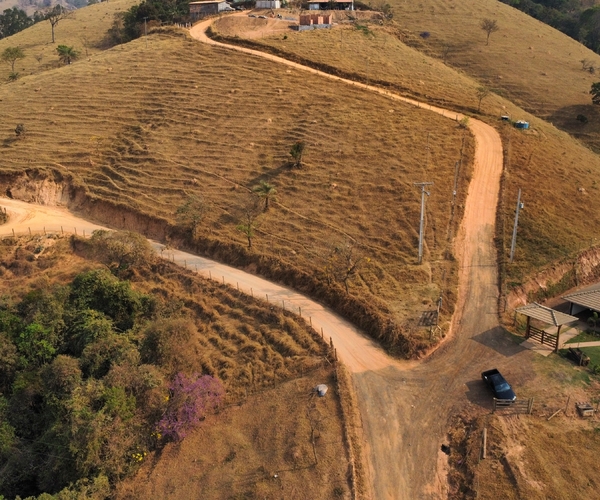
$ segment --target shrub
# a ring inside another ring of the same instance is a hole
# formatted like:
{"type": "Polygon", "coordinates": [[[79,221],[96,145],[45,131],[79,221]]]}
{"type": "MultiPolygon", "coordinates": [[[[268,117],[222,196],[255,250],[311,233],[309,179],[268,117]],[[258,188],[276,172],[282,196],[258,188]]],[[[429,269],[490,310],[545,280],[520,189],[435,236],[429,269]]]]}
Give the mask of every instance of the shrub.
{"type": "Polygon", "coordinates": [[[588,119],[585,115],[579,114],[578,114],[576,118],[577,120],[578,121],[585,124],[586,123],[588,123],[588,119]]]}
{"type": "Polygon", "coordinates": [[[178,373],[169,387],[170,394],[169,399],[169,405],[165,414],[158,424],[158,430],[166,439],[181,440],[205,417],[208,412],[213,411],[222,403],[225,393],[224,388],[220,380],[208,375],[201,376],[197,373],[188,378],[184,373],[178,373]]]}

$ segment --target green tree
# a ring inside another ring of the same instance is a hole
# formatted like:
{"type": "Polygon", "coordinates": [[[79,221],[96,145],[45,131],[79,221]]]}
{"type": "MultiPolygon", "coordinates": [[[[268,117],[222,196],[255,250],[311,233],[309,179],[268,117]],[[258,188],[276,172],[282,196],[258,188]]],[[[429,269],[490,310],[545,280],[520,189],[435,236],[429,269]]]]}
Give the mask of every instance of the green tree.
{"type": "Polygon", "coordinates": [[[4,10],[2,15],[0,15],[0,39],[13,35],[29,27],[34,23],[33,19],[29,18],[26,12],[14,6],[13,8],[4,10]]]}
{"type": "Polygon", "coordinates": [[[50,361],[56,354],[56,346],[52,340],[50,330],[37,323],[31,323],[20,333],[15,342],[19,353],[21,354],[21,363],[26,366],[29,365],[39,366],[50,361]]]}
{"type": "Polygon", "coordinates": [[[77,310],[73,312],[74,317],[71,325],[67,332],[67,339],[68,351],[79,357],[87,345],[100,339],[105,338],[113,333],[113,322],[101,312],[91,309],[77,310]]]}
{"type": "Polygon", "coordinates": [[[294,166],[298,168],[302,166],[302,161],[305,148],[305,142],[300,140],[293,145],[290,151],[290,155],[294,161],[294,166]]]}
{"type": "Polygon", "coordinates": [[[7,63],[11,65],[11,70],[14,74],[15,70],[14,67],[17,60],[23,59],[26,56],[20,47],[7,47],[2,53],[1,57],[2,61],[7,63]]]}
{"type": "Polygon", "coordinates": [[[500,28],[496,20],[494,20],[487,18],[483,18],[480,24],[481,29],[487,34],[486,45],[489,45],[489,39],[491,34],[497,32],[500,28]]]}
{"type": "Polygon", "coordinates": [[[103,313],[113,320],[116,329],[123,332],[132,328],[136,320],[145,310],[145,305],[149,302],[148,297],[133,290],[129,282],[121,281],[106,270],[98,269],[77,275],[72,284],[69,300],[72,305],[79,310],[92,309],[103,313]]]}
{"type": "Polygon", "coordinates": [[[64,45],[60,45],[56,48],[60,61],[67,65],[71,64],[72,60],[76,60],[79,56],[79,53],[72,47],[64,45]]]}
{"type": "Polygon", "coordinates": [[[189,195],[186,200],[176,211],[176,220],[178,224],[190,230],[193,238],[197,238],[198,229],[205,216],[207,209],[206,204],[201,196],[193,195],[189,195]]]}
{"type": "Polygon", "coordinates": [[[600,82],[596,82],[591,85],[591,88],[590,93],[592,96],[592,100],[593,104],[598,105],[600,105],[600,82]]]}
{"type": "Polygon", "coordinates": [[[253,187],[252,191],[258,195],[258,197],[264,200],[264,208],[265,213],[269,208],[269,203],[271,199],[276,200],[276,196],[277,191],[275,187],[267,182],[261,180],[259,184],[253,187]]]}

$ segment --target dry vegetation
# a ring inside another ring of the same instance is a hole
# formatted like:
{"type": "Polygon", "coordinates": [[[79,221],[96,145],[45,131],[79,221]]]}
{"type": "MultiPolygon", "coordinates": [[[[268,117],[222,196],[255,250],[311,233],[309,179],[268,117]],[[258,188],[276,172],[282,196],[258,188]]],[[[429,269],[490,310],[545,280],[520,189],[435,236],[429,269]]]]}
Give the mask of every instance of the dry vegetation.
{"type": "MultiPolygon", "coordinates": [[[[200,490],[204,498],[229,498],[233,495],[257,495],[261,498],[279,498],[282,490],[292,493],[302,491],[312,498],[347,498],[350,490],[347,455],[342,420],[342,411],[333,367],[326,358],[326,349],[318,337],[302,320],[259,301],[252,300],[227,287],[202,279],[167,262],[160,261],[132,267],[127,273],[134,289],[149,294],[157,300],[156,328],[161,329],[160,322],[181,319],[179,331],[171,330],[169,345],[160,345],[153,355],[161,359],[161,364],[173,371],[210,373],[221,378],[226,388],[227,407],[219,414],[211,416],[182,442],[148,454],[138,474],[129,480],[123,488],[122,498],[197,498],[200,490]],[[325,398],[317,398],[311,391],[314,386],[326,382],[330,389],[325,398]]],[[[91,259],[98,253],[88,241],[42,236],[33,238],[7,239],[0,241],[0,295],[4,301],[17,301],[33,290],[51,290],[70,281],[78,273],[104,265],[91,259]]]]}
{"type": "MultiPolygon", "coordinates": [[[[495,11],[485,10],[486,2],[480,2],[481,12],[470,4],[433,5],[424,9],[404,3],[395,6],[395,21],[381,26],[375,23],[367,24],[368,33],[349,24],[332,30],[319,30],[267,37],[253,42],[305,59],[351,74],[361,81],[366,81],[367,59],[370,83],[395,87],[399,92],[473,114],[477,108],[476,89],[484,83],[496,91],[482,101],[481,109],[484,119],[498,128],[503,137],[506,167],[498,225],[503,279],[509,288],[519,285],[535,270],[567,257],[592,244],[600,212],[597,178],[600,171],[600,161],[597,155],[565,133],[516,106],[501,95],[513,97],[527,109],[547,115],[559,108],[591,101],[587,92],[594,77],[581,70],[580,58],[600,61],[599,57],[564,35],[500,3],[494,3],[495,11]],[[507,264],[517,191],[522,189],[526,209],[521,212],[515,264],[507,264]],[[497,17],[501,30],[492,35],[489,46],[485,47],[485,34],[478,26],[480,17],[497,17]],[[525,35],[542,41],[548,49],[534,59],[526,45],[514,43],[525,35]],[[531,121],[533,131],[523,132],[500,122],[499,115],[531,121]],[[496,66],[511,68],[493,82],[488,80],[485,72],[496,66]],[[538,100],[556,106],[550,111],[536,108],[538,100]],[[442,51],[444,44],[452,45],[444,65],[442,51]],[[539,67],[546,66],[547,76],[535,74],[539,67]],[[432,35],[425,39],[418,35],[426,30],[432,35]],[[549,86],[540,86],[539,81],[547,82],[549,86]]],[[[226,33],[232,33],[236,23],[247,24],[246,19],[225,18],[216,25],[226,33]]]]}
{"type": "Polygon", "coordinates": [[[443,289],[451,291],[445,304],[452,307],[453,272],[445,258],[447,254],[454,169],[465,136],[463,167],[460,173],[457,216],[452,224],[455,231],[467,184],[472,147],[470,136],[450,120],[339,84],[324,83],[320,78],[224,50],[207,47],[172,31],[151,35],[147,51],[143,39],[107,51],[86,60],[0,88],[1,107],[4,118],[0,133],[3,143],[1,166],[4,172],[18,172],[30,167],[53,167],[72,175],[87,187],[91,195],[143,213],[175,220],[175,212],[191,194],[202,196],[208,209],[200,230],[201,236],[245,246],[245,238],[237,229],[240,208],[247,202],[249,189],[264,179],[276,187],[278,201],[261,217],[252,250],[316,275],[323,271],[331,248],[353,238],[361,245],[360,253],[371,260],[350,287],[352,293],[373,304],[385,304],[399,324],[430,307],[443,289]],[[427,203],[426,266],[415,267],[420,195],[412,183],[424,180],[436,182],[427,203]],[[306,143],[302,169],[289,168],[289,150],[297,139],[306,143]],[[14,128],[18,122],[26,124],[27,136],[16,141],[14,128]],[[158,60],[162,71],[155,72],[158,60]]]}
{"type": "Polygon", "coordinates": [[[581,499],[593,497],[598,487],[596,468],[598,446],[600,442],[600,422],[597,415],[592,419],[580,419],[573,404],[578,401],[598,402],[600,386],[596,377],[590,376],[587,369],[574,366],[571,362],[555,356],[544,358],[539,356],[534,359],[532,372],[522,377],[515,377],[515,372],[511,373],[511,382],[515,383],[522,398],[534,397],[533,415],[493,414],[488,411],[490,395],[488,391],[484,391],[485,404],[469,405],[462,415],[451,422],[449,467],[450,498],[461,499],[480,498],[492,500],[498,498],[515,499],[519,498],[544,499],[581,499]],[[483,427],[487,427],[487,459],[481,459],[483,427]],[[568,404],[567,412],[556,412],[568,404]]]}
{"type": "Polygon", "coordinates": [[[206,498],[223,500],[253,498],[267,499],[294,498],[350,498],[347,477],[347,459],[340,460],[340,452],[344,457],[338,395],[330,392],[323,398],[317,398],[309,390],[317,384],[325,382],[334,390],[333,370],[329,367],[313,372],[309,375],[280,385],[275,389],[251,396],[240,406],[233,406],[206,420],[205,425],[179,445],[168,445],[156,460],[149,459],[141,468],[136,477],[120,485],[116,498],[126,500],[154,498],[169,499],[189,499],[206,498]],[[311,443],[313,434],[315,443],[314,451],[311,443]]]}
{"type": "MultiPolygon", "coordinates": [[[[76,11],[69,17],[59,22],[55,28],[55,44],[52,43],[50,22],[46,21],[38,23],[33,26],[10,37],[0,40],[0,52],[9,47],[20,47],[26,55],[24,59],[17,61],[14,69],[21,76],[35,74],[60,66],[56,49],[58,45],[73,46],[83,59],[102,51],[107,31],[113,23],[116,13],[125,11],[138,2],[134,0],[112,0],[83,8],[76,11]]],[[[0,64],[0,85],[6,83],[11,69],[9,64],[0,64]]],[[[88,90],[82,87],[75,89],[77,93],[82,93],[88,90]]]]}

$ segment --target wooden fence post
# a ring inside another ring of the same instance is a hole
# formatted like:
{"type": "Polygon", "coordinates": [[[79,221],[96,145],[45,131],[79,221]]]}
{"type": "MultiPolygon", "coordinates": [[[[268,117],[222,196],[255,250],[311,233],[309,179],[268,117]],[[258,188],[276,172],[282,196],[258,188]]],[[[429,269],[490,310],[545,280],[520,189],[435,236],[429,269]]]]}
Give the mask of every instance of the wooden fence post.
{"type": "Polygon", "coordinates": [[[487,439],[487,427],[484,427],[483,432],[483,437],[482,448],[483,446],[482,453],[482,459],[486,459],[486,455],[487,439]]]}

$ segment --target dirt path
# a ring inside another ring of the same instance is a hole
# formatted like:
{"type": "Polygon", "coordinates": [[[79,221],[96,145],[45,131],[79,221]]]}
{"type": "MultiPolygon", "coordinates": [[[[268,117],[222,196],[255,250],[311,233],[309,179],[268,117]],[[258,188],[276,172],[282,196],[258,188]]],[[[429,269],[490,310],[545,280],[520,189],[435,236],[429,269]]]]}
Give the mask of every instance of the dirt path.
{"type": "MultiPolygon", "coordinates": [[[[468,383],[478,379],[479,372],[493,364],[500,366],[520,363],[528,354],[503,343],[494,331],[498,327],[497,310],[498,291],[497,286],[496,251],[493,244],[495,220],[503,161],[501,139],[493,127],[471,118],[468,125],[476,140],[474,174],[469,188],[463,220],[455,241],[455,251],[460,264],[458,303],[449,340],[426,362],[413,367],[391,362],[384,368],[373,367],[369,370],[354,371],[354,381],[361,411],[370,464],[372,496],[377,499],[399,499],[438,498],[444,495],[445,480],[440,475],[439,464],[444,462],[438,450],[445,434],[449,417],[456,407],[470,400],[477,402],[482,397],[469,389],[468,383]]],[[[192,36],[202,42],[239,51],[373,92],[429,110],[455,120],[461,120],[463,115],[399,96],[386,90],[334,76],[260,51],[218,43],[208,38],[205,33],[212,20],[196,24],[190,31],[192,36]]]]}
{"type": "MultiPolygon", "coordinates": [[[[332,337],[340,356],[351,370],[359,402],[370,469],[371,496],[376,499],[431,499],[443,497],[444,479],[438,467],[444,461],[438,450],[444,439],[449,417],[456,408],[467,403],[485,404],[490,398],[480,392],[479,371],[492,366],[521,370],[531,354],[498,335],[496,251],[493,244],[495,217],[502,163],[501,139],[493,128],[472,118],[468,124],[476,139],[475,167],[467,198],[464,217],[455,242],[456,252],[460,265],[458,306],[454,317],[451,337],[424,363],[400,363],[386,356],[374,343],[337,315],[291,290],[212,261],[168,249],[154,243],[159,252],[204,274],[246,290],[289,308],[301,309],[302,315],[309,316],[318,331],[323,327],[325,335],[332,337]]],[[[0,206],[7,206],[13,217],[8,225],[1,228],[0,233],[43,229],[63,224],[89,231],[95,226],[82,219],[76,219],[65,211],[48,207],[36,207],[0,199],[0,206]]],[[[397,96],[387,91],[336,77],[257,51],[215,43],[204,35],[209,20],[192,28],[192,35],[206,43],[236,50],[384,95],[436,112],[453,119],[462,119],[461,115],[397,96]]]]}

